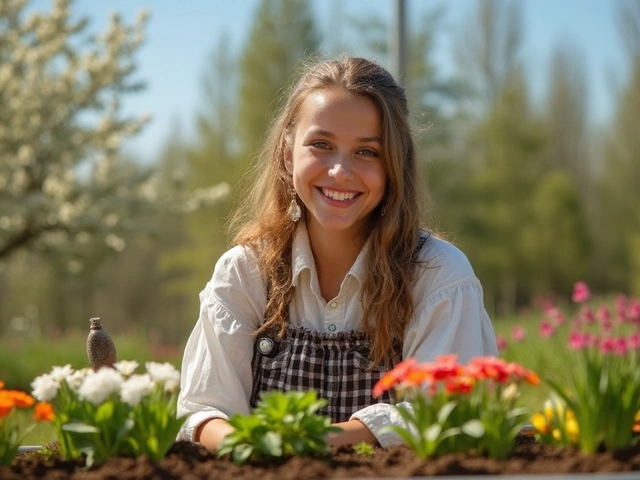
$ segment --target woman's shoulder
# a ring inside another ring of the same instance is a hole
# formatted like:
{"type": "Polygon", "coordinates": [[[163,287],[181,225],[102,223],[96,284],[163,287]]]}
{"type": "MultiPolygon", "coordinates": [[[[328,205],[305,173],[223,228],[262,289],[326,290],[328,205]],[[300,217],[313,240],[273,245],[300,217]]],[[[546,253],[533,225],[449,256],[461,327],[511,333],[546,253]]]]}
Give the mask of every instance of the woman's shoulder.
{"type": "Polygon", "coordinates": [[[259,276],[258,258],[254,250],[247,246],[241,245],[237,245],[224,252],[217,260],[213,274],[213,280],[222,276],[230,276],[238,278],[250,278],[259,276]]]}
{"type": "Polygon", "coordinates": [[[417,255],[418,267],[418,278],[416,287],[420,288],[424,293],[425,288],[430,292],[435,292],[440,289],[467,281],[477,281],[470,261],[460,248],[435,234],[421,231],[421,238],[424,242],[417,255]]]}

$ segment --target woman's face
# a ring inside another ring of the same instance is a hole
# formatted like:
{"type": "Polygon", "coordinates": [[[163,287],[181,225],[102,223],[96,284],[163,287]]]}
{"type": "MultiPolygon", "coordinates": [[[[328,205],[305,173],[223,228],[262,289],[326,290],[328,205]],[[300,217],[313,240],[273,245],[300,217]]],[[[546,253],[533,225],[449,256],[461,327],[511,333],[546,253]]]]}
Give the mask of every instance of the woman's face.
{"type": "Polygon", "coordinates": [[[326,89],[310,93],[302,103],[294,128],[294,141],[285,150],[285,162],[287,170],[292,174],[294,187],[298,195],[309,211],[308,222],[309,232],[342,232],[357,235],[365,225],[368,217],[383,199],[386,187],[387,177],[381,156],[381,144],[382,132],[380,115],[374,103],[368,97],[351,95],[340,89],[326,89]]]}

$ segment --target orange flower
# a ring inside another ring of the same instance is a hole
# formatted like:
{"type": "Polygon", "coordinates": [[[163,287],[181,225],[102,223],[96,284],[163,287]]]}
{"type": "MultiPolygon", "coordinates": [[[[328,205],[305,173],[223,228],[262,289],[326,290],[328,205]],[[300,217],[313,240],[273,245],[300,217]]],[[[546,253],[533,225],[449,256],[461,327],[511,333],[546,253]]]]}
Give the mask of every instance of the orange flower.
{"type": "Polygon", "coordinates": [[[29,395],[24,392],[16,390],[5,390],[8,397],[13,403],[16,407],[20,408],[24,408],[32,406],[36,401],[29,395]]]}
{"type": "Polygon", "coordinates": [[[409,387],[420,386],[424,384],[425,382],[433,380],[433,374],[426,368],[424,368],[425,364],[420,364],[415,366],[407,373],[405,377],[402,381],[403,386],[409,387]]]}
{"type": "Polygon", "coordinates": [[[375,385],[372,392],[372,396],[376,398],[386,391],[393,387],[400,382],[404,380],[416,363],[416,358],[410,358],[399,363],[391,370],[386,373],[375,385]]]}
{"type": "Polygon", "coordinates": [[[535,372],[526,369],[520,365],[512,362],[507,365],[508,370],[514,375],[526,381],[531,384],[536,386],[540,384],[540,379],[535,372]]]}
{"type": "Polygon", "coordinates": [[[5,385],[3,381],[0,380],[0,389],[3,389],[5,385]]]}
{"type": "Polygon", "coordinates": [[[52,421],[54,417],[53,407],[50,403],[46,402],[39,402],[36,406],[34,412],[34,419],[37,421],[52,421]]]}
{"type": "Polygon", "coordinates": [[[7,397],[2,395],[0,395],[0,418],[1,418],[9,414],[14,405],[12,401],[7,397]]]}

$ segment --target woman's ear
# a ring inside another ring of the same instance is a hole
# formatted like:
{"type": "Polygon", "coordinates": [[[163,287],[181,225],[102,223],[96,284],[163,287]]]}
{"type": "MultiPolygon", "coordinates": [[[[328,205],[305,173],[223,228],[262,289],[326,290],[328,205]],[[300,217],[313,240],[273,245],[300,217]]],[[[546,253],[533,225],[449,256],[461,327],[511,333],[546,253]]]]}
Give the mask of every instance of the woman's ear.
{"type": "Polygon", "coordinates": [[[284,163],[285,167],[289,174],[293,174],[293,155],[291,146],[288,143],[284,145],[283,151],[284,163]]]}

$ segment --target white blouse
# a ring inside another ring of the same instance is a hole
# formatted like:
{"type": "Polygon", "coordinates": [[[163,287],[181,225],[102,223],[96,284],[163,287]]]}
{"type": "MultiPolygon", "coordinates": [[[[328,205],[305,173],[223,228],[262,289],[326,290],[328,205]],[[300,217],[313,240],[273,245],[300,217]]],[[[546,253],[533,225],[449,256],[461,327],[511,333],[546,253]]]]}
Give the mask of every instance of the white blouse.
{"type": "MultiPolygon", "coordinates": [[[[198,426],[206,420],[213,418],[227,419],[235,413],[249,414],[252,385],[252,361],[254,338],[252,334],[262,322],[266,301],[265,284],[259,273],[255,256],[249,248],[236,246],[224,254],[217,263],[212,278],[200,294],[200,316],[186,344],[182,365],[181,388],[178,403],[178,415],[191,414],[180,431],[178,439],[192,441],[198,426]]],[[[464,254],[454,246],[432,235],[419,252],[418,276],[412,290],[416,310],[406,329],[403,344],[403,359],[414,357],[420,362],[431,361],[438,355],[456,353],[461,364],[476,356],[497,355],[495,334],[483,304],[482,288],[464,254]]],[[[294,298],[290,306],[290,320],[292,324],[324,332],[352,331],[358,328],[363,311],[359,296],[364,274],[367,244],[362,250],[343,281],[338,295],[327,303],[321,296],[316,270],[305,225],[300,221],[292,245],[294,298]]],[[[379,431],[384,425],[402,425],[402,419],[392,405],[377,403],[356,412],[350,419],[358,419],[368,427],[383,447],[403,443],[396,433],[379,431]]]]}

